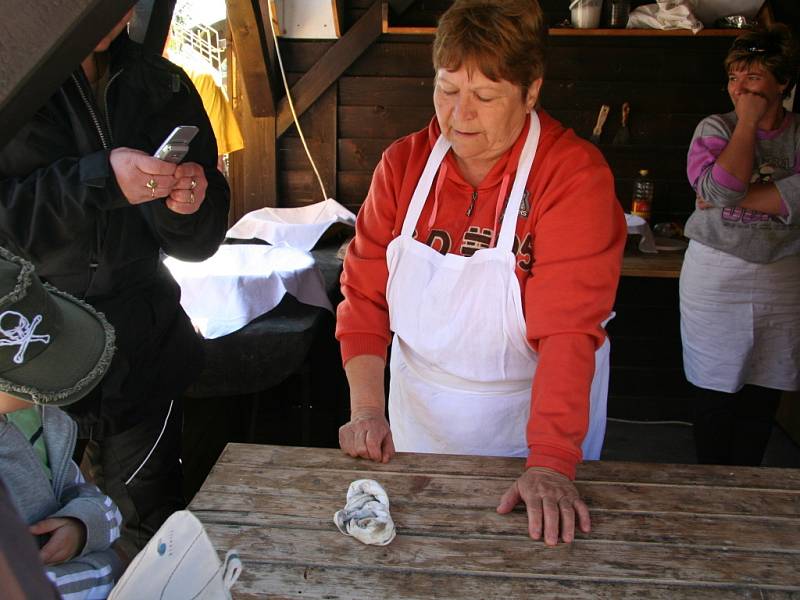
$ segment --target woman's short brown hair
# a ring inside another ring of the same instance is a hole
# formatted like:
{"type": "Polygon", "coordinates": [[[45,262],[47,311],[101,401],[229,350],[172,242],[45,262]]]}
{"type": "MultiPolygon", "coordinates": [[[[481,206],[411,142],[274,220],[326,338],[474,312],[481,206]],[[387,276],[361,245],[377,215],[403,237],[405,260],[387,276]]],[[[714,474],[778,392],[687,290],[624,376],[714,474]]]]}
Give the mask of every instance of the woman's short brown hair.
{"type": "Polygon", "coordinates": [[[433,46],[433,64],[435,69],[458,70],[463,65],[479,69],[482,74],[494,81],[506,80],[521,87],[524,93],[533,82],[544,75],[545,65],[546,30],[544,23],[544,16],[537,0],[457,0],[440,18],[433,46]]]}
{"type": "Polygon", "coordinates": [[[754,65],[759,66],[768,71],[773,75],[779,84],[785,84],[784,97],[788,96],[796,79],[798,70],[798,50],[795,42],[788,27],[782,24],[775,24],[765,29],[751,31],[738,36],[734,41],[724,61],[725,72],[729,74],[732,70],[747,68],[754,65]]]}

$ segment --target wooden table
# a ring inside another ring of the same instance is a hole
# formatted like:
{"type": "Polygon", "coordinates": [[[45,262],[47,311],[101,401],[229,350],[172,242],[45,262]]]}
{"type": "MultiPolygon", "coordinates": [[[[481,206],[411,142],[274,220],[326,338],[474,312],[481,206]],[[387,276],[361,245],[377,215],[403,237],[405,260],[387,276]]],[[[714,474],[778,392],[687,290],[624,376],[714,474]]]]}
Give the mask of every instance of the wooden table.
{"type": "Polygon", "coordinates": [[[623,259],[622,276],[668,278],[679,278],[684,256],[684,251],[672,252],[661,251],[656,254],[648,254],[635,250],[626,250],[623,259]]]}
{"type": "Polygon", "coordinates": [[[399,598],[499,598],[746,599],[786,600],[800,596],[800,470],[606,462],[587,463],[579,468],[578,485],[592,512],[593,533],[579,536],[573,544],[548,548],[526,536],[526,515],[521,506],[510,515],[495,514],[498,498],[522,468],[522,459],[400,454],[387,466],[344,457],[338,450],[232,444],[227,447],[190,507],[204,524],[219,552],[238,547],[245,569],[234,590],[234,598],[399,598]],[[398,534],[394,541],[386,547],[365,546],[339,533],[332,521],[333,513],[343,506],[350,481],[373,477],[387,489],[398,534]]]}

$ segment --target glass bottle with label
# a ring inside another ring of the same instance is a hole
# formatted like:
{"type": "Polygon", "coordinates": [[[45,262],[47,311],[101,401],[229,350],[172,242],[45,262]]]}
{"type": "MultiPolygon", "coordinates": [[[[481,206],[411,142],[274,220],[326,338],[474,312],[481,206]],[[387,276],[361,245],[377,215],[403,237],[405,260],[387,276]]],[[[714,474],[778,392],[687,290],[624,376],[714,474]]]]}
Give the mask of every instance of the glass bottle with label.
{"type": "Polygon", "coordinates": [[[630,10],[630,0],[605,0],[603,7],[604,18],[603,19],[604,26],[611,28],[626,28],[630,10]]]}
{"type": "Polygon", "coordinates": [[[641,169],[638,177],[634,180],[633,195],[631,210],[631,214],[642,218],[649,222],[651,217],[654,192],[654,186],[653,182],[649,177],[649,171],[646,169],[641,169]]]}

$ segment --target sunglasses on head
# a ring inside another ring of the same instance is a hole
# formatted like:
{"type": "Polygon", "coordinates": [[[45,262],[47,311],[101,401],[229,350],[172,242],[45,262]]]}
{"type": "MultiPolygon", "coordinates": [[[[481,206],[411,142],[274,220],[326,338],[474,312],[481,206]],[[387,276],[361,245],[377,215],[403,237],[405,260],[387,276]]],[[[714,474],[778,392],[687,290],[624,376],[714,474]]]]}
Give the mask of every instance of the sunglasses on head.
{"type": "Polygon", "coordinates": [[[779,49],[773,44],[766,41],[758,40],[740,39],[733,42],[733,49],[742,50],[752,54],[771,54],[778,53],[779,49]]]}

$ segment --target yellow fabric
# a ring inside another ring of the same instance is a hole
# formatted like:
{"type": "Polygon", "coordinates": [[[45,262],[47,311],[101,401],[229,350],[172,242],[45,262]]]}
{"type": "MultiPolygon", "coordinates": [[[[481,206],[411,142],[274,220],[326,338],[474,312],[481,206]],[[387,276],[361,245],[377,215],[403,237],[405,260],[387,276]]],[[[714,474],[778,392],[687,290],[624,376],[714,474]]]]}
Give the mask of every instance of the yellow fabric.
{"type": "Polygon", "coordinates": [[[183,67],[197,89],[210,120],[217,142],[219,155],[228,154],[244,148],[244,142],[241,132],[230,104],[223,90],[219,87],[211,74],[196,71],[183,67]]]}

